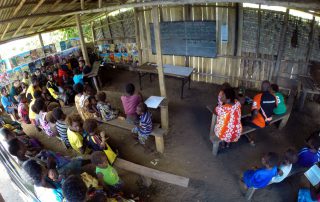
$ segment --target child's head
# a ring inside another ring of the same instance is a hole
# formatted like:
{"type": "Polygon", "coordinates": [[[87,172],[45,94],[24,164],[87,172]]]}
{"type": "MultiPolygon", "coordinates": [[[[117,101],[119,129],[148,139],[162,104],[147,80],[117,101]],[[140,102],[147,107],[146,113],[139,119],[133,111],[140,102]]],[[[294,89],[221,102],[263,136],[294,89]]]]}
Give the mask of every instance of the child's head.
{"type": "Polygon", "coordinates": [[[53,181],[57,181],[59,177],[59,175],[56,169],[52,168],[50,169],[48,169],[48,178],[49,178],[53,181]]]}
{"type": "Polygon", "coordinates": [[[54,118],[54,119],[58,120],[63,121],[65,120],[66,116],[62,110],[61,108],[54,108],[52,112],[52,114],[54,118]]]}
{"type": "Polygon", "coordinates": [[[141,115],[145,113],[146,111],[147,113],[147,109],[148,109],[146,104],[142,102],[140,102],[137,107],[136,112],[138,115],[141,115]]]}
{"type": "Polygon", "coordinates": [[[98,127],[97,121],[94,119],[88,119],[84,121],[83,128],[89,135],[95,135],[95,133],[98,127]]]}
{"type": "Polygon", "coordinates": [[[279,92],[279,86],[276,84],[271,84],[271,88],[273,92],[279,92]]]}
{"type": "Polygon", "coordinates": [[[46,106],[44,101],[42,100],[44,99],[39,98],[37,99],[36,100],[34,104],[33,103],[32,110],[37,114],[41,113],[39,112],[42,111],[46,111],[46,106]]]}
{"type": "Polygon", "coordinates": [[[20,103],[27,103],[27,99],[25,95],[26,94],[22,94],[18,96],[17,101],[20,103]]]}
{"type": "Polygon", "coordinates": [[[86,200],[87,194],[87,188],[81,177],[76,175],[70,175],[65,181],[62,186],[62,188],[63,194],[66,200],[72,202],[83,202],[86,200]]]}
{"type": "Polygon", "coordinates": [[[68,116],[66,120],[67,124],[72,131],[78,132],[82,132],[83,121],[80,116],[81,115],[76,114],[72,114],[68,116]]]}
{"type": "Polygon", "coordinates": [[[277,165],[279,160],[279,158],[277,154],[273,152],[269,152],[263,156],[262,159],[262,164],[268,168],[271,168],[277,165]]]}
{"type": "Polygon", "coordinates": [[[25,157],[25,156],[27,149],[25,145],[20,141],[16,138],[14,138],[9,141],[8,142],[8,150],[11,155],[16,156],[19,160],[23,160],[25,157]]]}
{"type": "Polygon", "coordinates": [[[307,140],[307,143],[308,147],[314,150],[318,151],[320,147],[320,139],[319,135],[313,135],[315,134],[311,135],[307,140]]]}
{"type": "Polygon", "coordinates": [[[49,111],[46,115],[46,117],[45,117],[47,121],[54,124],[56,121],[56,120],[53,116],[53,115],[52,111],[49,111]]]}
{"type": "Polygon", "coordinates": [[[296,151],[290,148],[290,149],[287,150],[284,155],[284,162],[287,164],[293,164],[297,162],[298,160],[298,156],[296,151]]]}
{"type": "Polygon", "coordinates": [[[50,71],[47,75],[47,79],[50,81],[53,81],[53,73],[51,72],[50,71]]]}
{"type": "Polygon", "coordinates": [[[4,87],[1,88],[1,93],[3,96],[7,96],[8,94],[8,92],[6,88],[4,87]]]}
{"type": "Polygon", "coordinates": [[[35,99],[42,98],[42,92],[40,90],[36,90],[34,93],[34,95],[33,95],[35,99]]]}
{"type": "Polygon", "coordinates": [[[38,163],[34,160],[29,160],[23,164],[23,168],[33,181],[34,184],[39,185],[41,184],[43,178],[47,173],[46,169],[43,167],[38,163]]]}
{"type": "Polygon", "coordinates": [[[74,68],[76,69],[73,69],[73,73],[74,75],[78,75],[81,74],[80,70],[78,68],[74,68]]]}
{"type": "Polygon", "coordinates": [[[222,85],[221,91],[222,89],[222,91],[228,88],[232,88],[230,84],[228,82],[224,82],[222,85]]]}
{"type": "Polygon", "coordinates": [[[88,85],[85,87],[85,93],[90,96],[95,96],[96,92],[95,89],[88,85]]]}
{"type": "Polygon", "coordinates": [[[270,82],[268,80],[264,80],[261,85],[261,90],[262,92],[266,92],[270,90],[270,82]]]}
{"type": "Polygon", "coordinates": [[[29,77],[29,72],[28,71],[24,71],[23,74],[23,78],[28,79],[29,77]]]}
{"type": "Polygon", "coordinates": [[[223,103],[234,102],[235,98],[236,100],[236,95],[234,90],[231,88],[227,88],[223,90],[223,96],[222,94],[221,100],[223,103]]]}
{"type": "Polygon", "coordinates": [[[96,166],[97,167],[104,168],[108,167],[109,164],[108,161],[107,157],[105,153],[101,151],[96,151],[91,154],[91,160],[92,164],[96,166]]]}
{"type": "Polygon", "coordinates": [[[90,105],[92,106],[96,106],[97,102],[96,98],[94,97],[96,96],[90,96],[88,99],[90,105]]]}
{"type": "Polygon", "coordinates": [[[54,111],[52,110],[58,107],[60,107],[59,103],[55,102],[50,102],[52,103],[49,103],[47,107],[47,111],[54,111]]]}
{"type": "Polygon", "coordinates": [[[133,95],[135,91],[135,86],[131,83],[130,83],[126,85],[126,93],[130,95],[133,95]]]}
{"type": "Polygon", "coordinates": [[[12,131],[6,128],[1,128],[0,131],[0,139],[7,142],[16,137],[16,134],[12,131]]]}
{"type": "MultiPolygon", "coordinates": [[[[34,87],[39,86],[39,81],[37,77],[32,77],[31,82],[34,87]]],[[[40,76],[40,73],[39,74],[40,76]]]]}
{"type": "Polygon", "coordinates": [[[105,102],[106,101],[106,97],[107,97],[105,92],[99,92],[96,97],[98,98],[96,99],[100,102],[105,102]]]}
{"type": "Polygon", "coordinates": [[[73,86],[73,90],[78,94],[82,94],[84,91],[84,86],[80,83],[78,83],[73,86]]]}

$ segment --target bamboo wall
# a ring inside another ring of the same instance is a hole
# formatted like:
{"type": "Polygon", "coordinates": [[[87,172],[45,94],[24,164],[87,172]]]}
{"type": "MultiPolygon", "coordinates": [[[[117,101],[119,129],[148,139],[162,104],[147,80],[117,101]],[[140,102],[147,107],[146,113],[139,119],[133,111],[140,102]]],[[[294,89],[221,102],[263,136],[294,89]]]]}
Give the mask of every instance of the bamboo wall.
{"type": "MultiPolygon", "coordinates": [[[[269,79],[270,81],[276,75],[289,78],[295,78],[300,74],[308,74],[307,58],[310,56],[311,60],[320,61],[320,34],[320,28],[319,24],[315,24],[313,38],[311,34],[312,21],[308,20],[304,20],[293,16],[289,16],[287,29],[283,39],[284,43],[284,49],[280,64],[279,72],[275,73],[275,68],[279,46],[281,42],[281,33],[284,28],[285,18],[286,13],[273,11],[249,8],[237,8],[235,4],[220,4],[208,5],[160,7],[160,21],[180,21],[189,20],[193,21],[206,20],[216,20],[217,50],[218,57],[214,58],[192,57],[169,55],[163,55],[163,64],[170,64],[183,66],[187,65],[194,68],[193,80],[219,84],[227,81],[236,86],[240,85],[252,88],[258,88],[263,80],[269,79]],[[224,24],[228,25],[228,42],[221,42],[220,27],[224,24]],[[291,43],[292,35],[296,28],[298,31],[298,47],[292,47],[291,43]],[[237,16],[242,16],[241,21],[237,16]]],[[[95,35],[98,40],[108,40],[109,43],[124,42],[131,42],[135,40],[134,14],[132,10],[118,16],[106,18],[104,21],[94,25],[95,35]],[[101,38],[101,32],[105,33],[101,38]]],[[[135,11],[138,21],[137,27],[140,40],[140,45],[142,52],[142,59],[141,64],[145,62],[155,62],[156,59],[151,50],[150,23],[153,23],[151,9],[140,8],[135,11]]]]}

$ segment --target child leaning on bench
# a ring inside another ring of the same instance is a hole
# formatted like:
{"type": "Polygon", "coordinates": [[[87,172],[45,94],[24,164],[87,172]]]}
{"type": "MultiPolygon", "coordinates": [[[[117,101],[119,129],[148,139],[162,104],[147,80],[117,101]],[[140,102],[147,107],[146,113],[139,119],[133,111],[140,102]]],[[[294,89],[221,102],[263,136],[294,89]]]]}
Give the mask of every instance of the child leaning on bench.
{"type": "Polygon", "coordinates": [[[153,128],[152,120],[152,116],[150,112],[149,112],[146,104],[142,102],[138,104],[136,112],[139,116],[139,124],[135,127],[132,129],[132,133],[137,134],[138,134],[138,140],[140,144],[145,145],[145,141],[147,140],[151,133],[153,128]]]}

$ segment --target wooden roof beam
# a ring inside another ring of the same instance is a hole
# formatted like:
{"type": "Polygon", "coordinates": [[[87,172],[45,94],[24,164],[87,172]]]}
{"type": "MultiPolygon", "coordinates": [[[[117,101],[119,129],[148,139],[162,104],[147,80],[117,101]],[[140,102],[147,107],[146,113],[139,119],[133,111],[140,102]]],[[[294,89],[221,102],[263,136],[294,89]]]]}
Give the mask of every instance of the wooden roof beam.
{"type": "Polygon", "coordinates": [[[98,8],[101,8],[102,6],[102,0],[98,0],[98,8]]]}
{"type": "Polygon", "coordinates": [[[81,10],[84,10],[85,8],[85,4],[84,0],[80,0],[81,8],[81,10]]]}

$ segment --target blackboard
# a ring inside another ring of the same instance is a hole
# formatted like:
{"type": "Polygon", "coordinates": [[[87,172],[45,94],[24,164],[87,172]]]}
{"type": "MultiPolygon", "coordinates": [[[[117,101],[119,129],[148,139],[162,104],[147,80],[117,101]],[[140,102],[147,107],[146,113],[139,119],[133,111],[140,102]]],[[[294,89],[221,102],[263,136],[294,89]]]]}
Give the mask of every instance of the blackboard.
{"type": "MultiPolygon", "coordinates": [[[[160,30],[161,44],[162,54],[167,55],[193,56],[208,57],[216,57],[216,21],[177,21],[173,22],[160,22],[160,30]]],[[[152,49],[152,53],[156,54],[153,23],[150,23],[151,43],[152,49]]]]}

